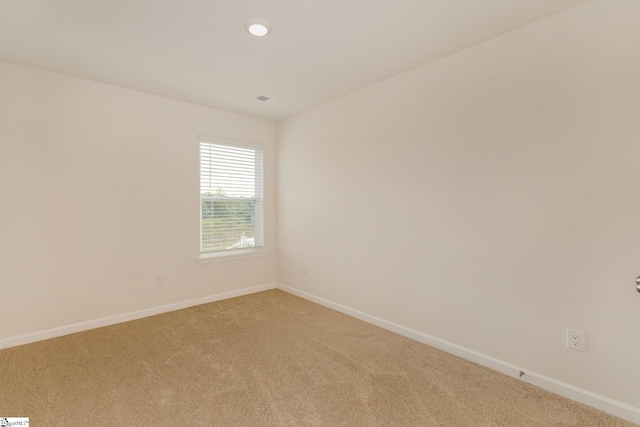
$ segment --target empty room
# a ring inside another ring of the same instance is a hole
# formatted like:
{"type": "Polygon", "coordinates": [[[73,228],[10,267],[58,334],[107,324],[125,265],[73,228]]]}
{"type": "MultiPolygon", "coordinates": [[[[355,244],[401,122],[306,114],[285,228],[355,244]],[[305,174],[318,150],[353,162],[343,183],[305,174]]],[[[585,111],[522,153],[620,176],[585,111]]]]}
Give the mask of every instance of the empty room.
{"type": "Polygon", "coordinates": [[[640,1],[636,0],[185,0],[0,0],[0,426],[155,426],[640,426],[640,80],[640,1]]]}

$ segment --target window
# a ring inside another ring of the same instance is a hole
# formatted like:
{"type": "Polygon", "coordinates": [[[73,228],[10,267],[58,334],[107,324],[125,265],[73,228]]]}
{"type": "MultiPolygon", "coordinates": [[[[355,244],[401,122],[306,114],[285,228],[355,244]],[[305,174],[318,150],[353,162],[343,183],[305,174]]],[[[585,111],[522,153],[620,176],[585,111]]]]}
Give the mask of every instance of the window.
{"type": "Polygon", "coordinates": [[[200,179],[201,229],[200,250],[202,255],[215,255],[231,252],[237,253],[263,247],[263,154],[262,149],[239,143],[232,143],[200,137],[200,179]]]}

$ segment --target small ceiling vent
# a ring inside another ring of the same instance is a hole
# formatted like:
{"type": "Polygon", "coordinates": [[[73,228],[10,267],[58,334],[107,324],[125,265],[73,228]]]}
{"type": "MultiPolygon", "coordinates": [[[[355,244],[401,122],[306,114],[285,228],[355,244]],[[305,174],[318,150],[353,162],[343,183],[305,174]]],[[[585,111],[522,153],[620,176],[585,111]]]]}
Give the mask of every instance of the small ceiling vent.
{"type": "Polygon", "coordinates": [[[279,100],[265,96],[258,96],[256,99],[262,102],[269,103],[275,103],[279,101],[279,100]]]}

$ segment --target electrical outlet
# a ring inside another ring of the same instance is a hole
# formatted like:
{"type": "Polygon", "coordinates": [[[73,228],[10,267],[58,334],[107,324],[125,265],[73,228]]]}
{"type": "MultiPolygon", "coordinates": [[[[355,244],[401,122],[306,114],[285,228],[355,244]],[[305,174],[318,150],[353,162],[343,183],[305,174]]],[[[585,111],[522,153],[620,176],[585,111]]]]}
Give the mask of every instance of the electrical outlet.
{"type": "Polygon", "coordinates": [[[308,276],[308,267],[307,265],[303,265],[303,271],[302,269],[303,275],[304,276],[308,276]]]}
{"type": "Polygon", "coordinates": [[[585,332],[583,331],[572,329],[567,328],[567,348],[583,352],[587,351],[586,350],[586,343],[585,332]]]}
{"type": "Polygon", "coordinates": [[[158,275],[156,276],[155,277],[155,282],[154,282],[156,287],[160,287],[165,285],[165,276],[163,275],[158,275]]]}

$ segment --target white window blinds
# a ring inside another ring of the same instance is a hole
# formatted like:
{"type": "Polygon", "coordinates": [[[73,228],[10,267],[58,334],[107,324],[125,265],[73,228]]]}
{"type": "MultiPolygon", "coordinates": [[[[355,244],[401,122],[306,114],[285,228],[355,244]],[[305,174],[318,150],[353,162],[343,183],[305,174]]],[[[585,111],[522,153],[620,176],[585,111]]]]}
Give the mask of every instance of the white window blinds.
{"type": "Polygon", "coordinates": [[[263,246],[263,167],[262,150],[209,142],[200,140],[200,165],[201,223],[201,252],[238,250],[263,246]]]}

